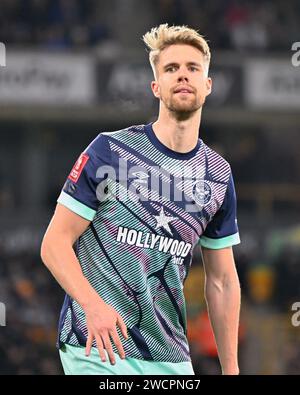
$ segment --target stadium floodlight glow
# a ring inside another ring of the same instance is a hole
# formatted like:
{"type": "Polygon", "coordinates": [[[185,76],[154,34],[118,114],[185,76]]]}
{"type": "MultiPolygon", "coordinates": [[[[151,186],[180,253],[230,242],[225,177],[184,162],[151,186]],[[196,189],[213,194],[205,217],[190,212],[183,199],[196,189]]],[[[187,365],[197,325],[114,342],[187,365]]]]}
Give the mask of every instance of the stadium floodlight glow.
{"type": "Polygon", "coordinates": [[[0,326],[6,326],[6,308],[4,303],[0,303],[0,326]]]}
{"type": "Polygon", "coordinates": [[[292,65],[295,67],[299,67],[300,65],[300,42],[294,42],[292,45],[291,49],[292,51],[296,51],[292,56],[291,62],[292,60],[292,65]]]}
{"type": "Polygon", "coordinates": [[[6,48],[4,43],[0,42],[0,66],[5,67],[6,65],[6,48]]]}

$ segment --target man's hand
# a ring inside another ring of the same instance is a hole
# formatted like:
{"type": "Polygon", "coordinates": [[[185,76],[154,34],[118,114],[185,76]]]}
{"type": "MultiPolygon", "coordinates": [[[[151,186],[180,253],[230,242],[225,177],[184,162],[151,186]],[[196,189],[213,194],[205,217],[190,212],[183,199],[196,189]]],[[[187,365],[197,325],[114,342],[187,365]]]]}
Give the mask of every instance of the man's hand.
{"type": "Polygon", "coordinates": [[[116,326],[118,326],[120,329],[124,338],[128,340],[127,330],[126,326],[122,318],[113,307],[106,304],[102,301],[95,303],[91,306],[85,308],[88,332],[88,337],[86,345],[86,355],[89,357],[93,341],[95,338],[101,361],[106,362],[104,350],[105,348],[109,356],[110,362],[113,366],[115,364],[115,360],[112,346],[110,336],[118,350],[121,359],[125,359],[125,353],[121,342],[117,332],[116,326]]]}

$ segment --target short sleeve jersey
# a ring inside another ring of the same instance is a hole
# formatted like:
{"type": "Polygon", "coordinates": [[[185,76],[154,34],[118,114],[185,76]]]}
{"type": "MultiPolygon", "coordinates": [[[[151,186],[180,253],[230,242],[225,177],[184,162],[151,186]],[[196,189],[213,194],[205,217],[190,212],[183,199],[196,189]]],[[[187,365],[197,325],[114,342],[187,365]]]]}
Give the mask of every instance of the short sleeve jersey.
{"type": "MultiPolygon", "coordinates": [[[[114,307],[124,320],[130,337],[126,341],[117,329],[127,357],[165,362],[191,361],[187,335],[186,309],[183,288],[191,265],[193,248],[198,243],[208,249],[220,249],[240,243],[236,214],[236,195],[230,166],[227,161],[211,149],[200,138],[192,152],[178,153],[163,145],[153,131],[152,124],[129,127],[120,131],[100,133],[79,157],[66,181],[57,202],[91,222],[77,242],[76,253],[84,275],[105,302],[114,307]]],[[[66,295],[60,318],[58,344],[59,348],[63,343],[85,346],[87,337],[86,317],[83,310],[79,304],[66,295]]]]}

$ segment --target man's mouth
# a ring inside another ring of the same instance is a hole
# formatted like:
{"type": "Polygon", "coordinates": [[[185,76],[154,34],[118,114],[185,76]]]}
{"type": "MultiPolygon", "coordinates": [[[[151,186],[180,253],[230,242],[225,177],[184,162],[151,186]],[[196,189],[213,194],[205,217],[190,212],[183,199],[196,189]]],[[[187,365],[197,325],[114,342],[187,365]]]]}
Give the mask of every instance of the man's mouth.
{"type": "Polygon", "coordinates": [[[176,89],[175,88],[174,93],[184,93],[186,94],[193,93],[193,90],[190,88],[185,87],[181,87],[176,89]]]}

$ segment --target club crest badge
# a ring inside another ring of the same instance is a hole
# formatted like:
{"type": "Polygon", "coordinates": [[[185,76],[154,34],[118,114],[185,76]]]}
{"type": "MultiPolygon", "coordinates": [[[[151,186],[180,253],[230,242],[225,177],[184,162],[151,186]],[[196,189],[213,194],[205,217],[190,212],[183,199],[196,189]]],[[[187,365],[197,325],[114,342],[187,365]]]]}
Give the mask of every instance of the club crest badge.
{"type": "Polygon", "coordinates": [[[201,181],[197,181],[193,186],[193,197],[196,203],[201,206],[205,206],[211,201],[212,191],[210,186],[206,181],[202,180],[201,181]]]}

